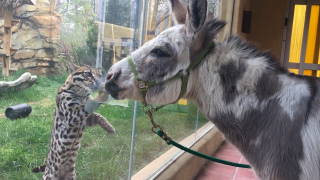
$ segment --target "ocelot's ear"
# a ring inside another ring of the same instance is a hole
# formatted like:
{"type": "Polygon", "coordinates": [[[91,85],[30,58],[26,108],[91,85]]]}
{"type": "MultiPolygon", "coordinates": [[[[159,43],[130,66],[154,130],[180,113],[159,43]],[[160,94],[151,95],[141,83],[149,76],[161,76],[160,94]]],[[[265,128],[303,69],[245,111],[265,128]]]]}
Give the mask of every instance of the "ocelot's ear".
{"type": "Polygon", "coordinates": [[[173,18],[176,25],[179,24],[185,24],[187,12],[187,8],[186,7],[181,0],[168,0],[169,4],[170,4],[171,10],[173,14],[173,18]]]}
{"type": "Polygon", "coordinates": [[[188,7],[186,24],[187,32],[188,33],[191,35],[192,35],[199,31],[203,26],[206,19],[207,7],[207,0],[189,0],[188,7]]]}
{"type": "Polygon", "coordinates": [[[75,64],[69,61],[67,61],[67,65],[69,70],[72,72],[73,72],[80,68],[80,66],[78,66],[75,64]]]}
{"type": "Polygon", "coordinates": [[[73,64],[75,69],[76,70],[80,68],[82,66],[79,66],[75,64],[73,64]]]}

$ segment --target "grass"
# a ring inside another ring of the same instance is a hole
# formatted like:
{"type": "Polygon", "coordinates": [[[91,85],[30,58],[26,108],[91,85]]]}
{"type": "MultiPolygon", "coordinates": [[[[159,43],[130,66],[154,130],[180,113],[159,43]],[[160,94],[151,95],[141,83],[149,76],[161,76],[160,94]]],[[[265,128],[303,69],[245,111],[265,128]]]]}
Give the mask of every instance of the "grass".
{"type": "MultiPolygon", "coordinates": [[[[50,135],[55,105],[55,96],[59,87],[63,84],[67,76],[64,75],[52,77],[38,77],[38,81],[33,86],[26,90],[18,93],[12,92],[4,96],[0,101],[0,180],[41,179],[42,173],[36,174],[31,173],[31,169],[35,167],[43,164],[48,152],[48,148],[50,141],[50,135]],[[32,113],[26,118],[10,121],[4,116],[5,109],[9,106],[21,103],[27,103],[32,106],[32,113]]],[[[132,127],[133,103],[129,103],[129,107],[113,106],[106,104],[102,105],[97,112],[105,116],[117,131],[113,136],[107,133],[100,127],[87,128],[84,134],[76,163],[76,172],[79,180],[112,180],[127,179],[128,173],[132,127]]],[[[150,128],[151,124],[140,108],[138,110],[136,132],[135,138],[136,142],[134,153],[133,171],[136,172],[170,148],[157,136],[150,132],[150,128]]],[[[189,118],[195,113],[179,113],[170,111],[170,107],[155,114],[155,120],[162,125],[172,138],[179,141],[194,132],[195,124],[194,118],[189,118]]],[[[23,71],[18,71],[7,80],[13,80],[23,73],[23,71]]],[[[199,126],[206,122],[202,117],[199,126]]],[[[173,105],[172,109],[176,110],[177,105],[173,105]]]]}

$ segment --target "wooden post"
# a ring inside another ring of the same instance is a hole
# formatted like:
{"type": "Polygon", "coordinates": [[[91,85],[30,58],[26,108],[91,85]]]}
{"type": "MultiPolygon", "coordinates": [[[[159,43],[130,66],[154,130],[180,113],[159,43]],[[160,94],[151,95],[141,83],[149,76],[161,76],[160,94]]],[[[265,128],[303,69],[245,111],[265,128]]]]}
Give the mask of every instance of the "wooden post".
{"type": "Polygon", "coordinates": [[[2,72],[3,76],[9,76],[10,63],[11,59],[11,54],[10,50],[11,46],[11,37],[12,33],[11,29],[12,25],[12,19],[13,7],[14,6],[10,5],[6,7],[5,6],[4,19],[4,25],[3,44],[3,55],[2,68],[2,72]]]}

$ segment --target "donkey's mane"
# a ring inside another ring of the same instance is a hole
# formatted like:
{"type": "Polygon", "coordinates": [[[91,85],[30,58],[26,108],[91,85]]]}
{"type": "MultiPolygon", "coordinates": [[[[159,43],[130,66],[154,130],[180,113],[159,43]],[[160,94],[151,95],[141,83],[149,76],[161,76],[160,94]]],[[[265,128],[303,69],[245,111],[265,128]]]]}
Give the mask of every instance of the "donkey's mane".
{"type": "Polygon", "coordinates": [[[256,44],[249,42],[242,38],[238,36],[229,36],[228,38],[227,36],[223,42],[224,43],[231,49],[235,50],[244,54],[249,58],[257,58],[261,57],[264,58],[269,65],[269,67],[276,71],[280,73],[285,73],[294,74],[292,73],[291,73],[286,69],[282,67],[279,65],[276,57],[272,55],[270,51],[263,51],[259,50],[259,46],[256,44]]]}

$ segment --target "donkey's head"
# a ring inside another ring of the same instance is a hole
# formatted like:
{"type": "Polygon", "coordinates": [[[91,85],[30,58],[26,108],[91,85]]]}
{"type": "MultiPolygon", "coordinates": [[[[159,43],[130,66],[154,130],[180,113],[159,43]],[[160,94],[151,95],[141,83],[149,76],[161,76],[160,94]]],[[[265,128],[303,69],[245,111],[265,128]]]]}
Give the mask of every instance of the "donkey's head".
{"type": "MultiPolygon", "coordinates": [[[[178,99],[181,89],[181,80],[177,79],[166,82],[165,81],[176,75],[179,71],[184,72],[192,62],[199,54],[214,38],[221,29],[225,26],[225,22],[215,20],[206,17],[207,7],[207,0],[189,0],[187,8],[180,0],[169,0],[174,17],[176,26],[169,28],[153,39],[146,43],[140,48],[132,53],[132,57],[134,65],[139,75],[139,78],[145,81],[160,83],[156,85],[148,87],[146,98],[147,103],[151,103],[166,104],[174,102],[178,99]]],[[[110,69],[107,77],[106,90],[116,99],[122,99],[127,98],[142,101],[143,97],[138,88],[136,83],[136,79],[126,57],[117,63],[110,69]]]]}

